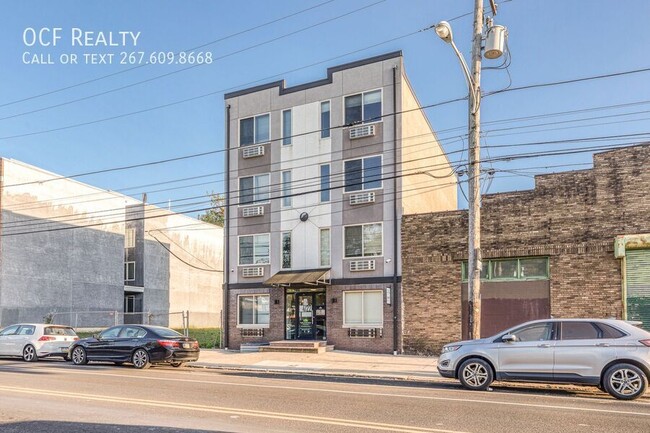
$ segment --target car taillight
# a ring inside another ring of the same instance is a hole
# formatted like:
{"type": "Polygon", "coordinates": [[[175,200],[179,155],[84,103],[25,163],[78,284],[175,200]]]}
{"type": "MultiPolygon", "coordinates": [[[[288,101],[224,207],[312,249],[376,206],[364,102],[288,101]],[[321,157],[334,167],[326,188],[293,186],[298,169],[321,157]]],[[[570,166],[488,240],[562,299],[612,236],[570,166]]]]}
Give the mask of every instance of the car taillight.
{"type": "Polygon", "coordinates": [[[181,345],[178,341],[172,340],[158,340],[158,343],[162,346],[166,348],[172,349],[173,348],[179,348],[182,346],[181,345]]]}
{"type": "Polygon", "coordinates": [[[75,337],[74,336],[73,341],[75,341],[79,340],[79,337],[75,337]]]}
{"type": "Polygon", "coordinates": [[[192,343],[192,347],[193,349],[197,349],[199,348],[199,344],[198,341],[196,341],[192,343]]]}
{"type": "Polygon", "coordinates": [[[650,339],[647,339],[643,340],[639,340],[640,343],[648,347],[650,347],[650,339]]]}
{"type": "Polygon", "coordinates": [[[55,337],[51,336],[42,336],[37,340],[40,341],[50,341],[55,340],[55,337]]]}

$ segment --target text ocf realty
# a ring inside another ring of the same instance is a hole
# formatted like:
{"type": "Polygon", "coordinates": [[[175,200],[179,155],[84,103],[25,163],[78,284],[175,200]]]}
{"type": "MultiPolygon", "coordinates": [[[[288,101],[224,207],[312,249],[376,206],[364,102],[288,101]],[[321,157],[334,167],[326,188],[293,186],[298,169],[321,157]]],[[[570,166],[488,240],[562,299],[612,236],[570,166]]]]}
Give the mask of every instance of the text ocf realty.
{"type": "Polygon", "coordinates": [[[68,44],[73,47],[95,47],[99,46],[108,47],[136,47],[139,39],[141,35],[141,31],[95,31],[85,30],[75,27],[69,29],[65,29],[58,27],[44,27],[40,29],[29,27],[23,31],[23,41],[26,46],[32,46],[55,47],[59,44],[68,44]]]}

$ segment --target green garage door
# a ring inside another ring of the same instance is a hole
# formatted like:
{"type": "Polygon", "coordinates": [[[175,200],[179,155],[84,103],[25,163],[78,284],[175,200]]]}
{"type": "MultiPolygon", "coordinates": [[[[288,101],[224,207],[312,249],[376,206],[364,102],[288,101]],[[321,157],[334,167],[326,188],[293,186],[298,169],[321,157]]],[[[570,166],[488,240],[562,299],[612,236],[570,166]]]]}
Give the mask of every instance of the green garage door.
{"type": "Polygon", "coordinates": [[[627,302],[627,320],[637,320],[643,322],[642,328],[650,331],[650,249],[647,250],[626,250],[626,257],[627,302]]]}

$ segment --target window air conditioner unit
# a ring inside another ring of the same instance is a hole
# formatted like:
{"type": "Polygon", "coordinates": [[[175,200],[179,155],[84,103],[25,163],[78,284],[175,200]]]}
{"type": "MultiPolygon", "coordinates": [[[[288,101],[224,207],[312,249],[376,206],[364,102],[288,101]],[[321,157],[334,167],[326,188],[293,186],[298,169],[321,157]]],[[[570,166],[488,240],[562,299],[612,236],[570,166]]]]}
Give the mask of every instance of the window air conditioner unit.
{"type": "Polygon", "coordinates": [[[350,261],[350,271],[356,272],[357,271],[370,271],[375,270],[375,260],[358,260],[354,261],[350,261]]]}
{"type": "Polygon", "coordinates": [[[258,146],[252,146],[244,147],[242,150],[242,157],[246,159],[247,158],[251,158],[261,156],[265,155],[264,154],[264,148],[263,144],[258,146]]]}
{"type": "Polygon", "coordinates": [[[350,128],[349,133],[349,137],[351,140],[354,139],[366,137],[375,135],[375,124],[369,125],[363,125],[350,128]]]}
{"type": "Polygon", "coordinates": [[[350,205],[356,205],[368,203],[374,203],[375,201],[375,193],[373,192],[368,192],[364,193],[350,194],[350,205]]]}
{"type": "Polygon", "coordinates": [[[249,207],[243,208],[242,212],[242,216],[245,217],[249,217],[260,216],[264,214],[264,207],[262,206],[252,206],[254,207],[249,207]]]}
{"type": "Polygon", "coordinates": [[[252,267],[248,268],[243,268],[242,271],[242,276],[247,278],[254,277],[262,277],[264,274],[264,268],[262,267],[252,267]]]}

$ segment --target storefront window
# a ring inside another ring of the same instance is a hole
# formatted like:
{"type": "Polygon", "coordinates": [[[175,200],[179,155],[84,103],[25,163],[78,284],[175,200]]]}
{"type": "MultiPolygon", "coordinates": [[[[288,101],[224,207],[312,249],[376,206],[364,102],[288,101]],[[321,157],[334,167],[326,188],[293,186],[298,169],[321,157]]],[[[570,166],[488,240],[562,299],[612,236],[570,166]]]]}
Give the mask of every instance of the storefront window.
{"type": "MultiPolygon", "coordinates": [[[[538,280],[549,279],[549,257],[532,257],[530,258],[498,259],[490,260],[484,260],[482,263],[481,280],[538,280]]],[[[462,280],[467,282],[469,274],[468,269],[468,264],[466,261],[462,263],[462,280]]]]}
{"type": "Polygon", "coordinates": [[[383,291],[348,291],[343,293],[344,307],[344,326],[353,327],[383,327],[383,291]]]}
{"type": "Polygon", "coordinates": [[[268,326],[270,314],[269,295],[243,295],[238,298],[239,307],[238,322],[239,326],[264,325],[268,326]]]}

